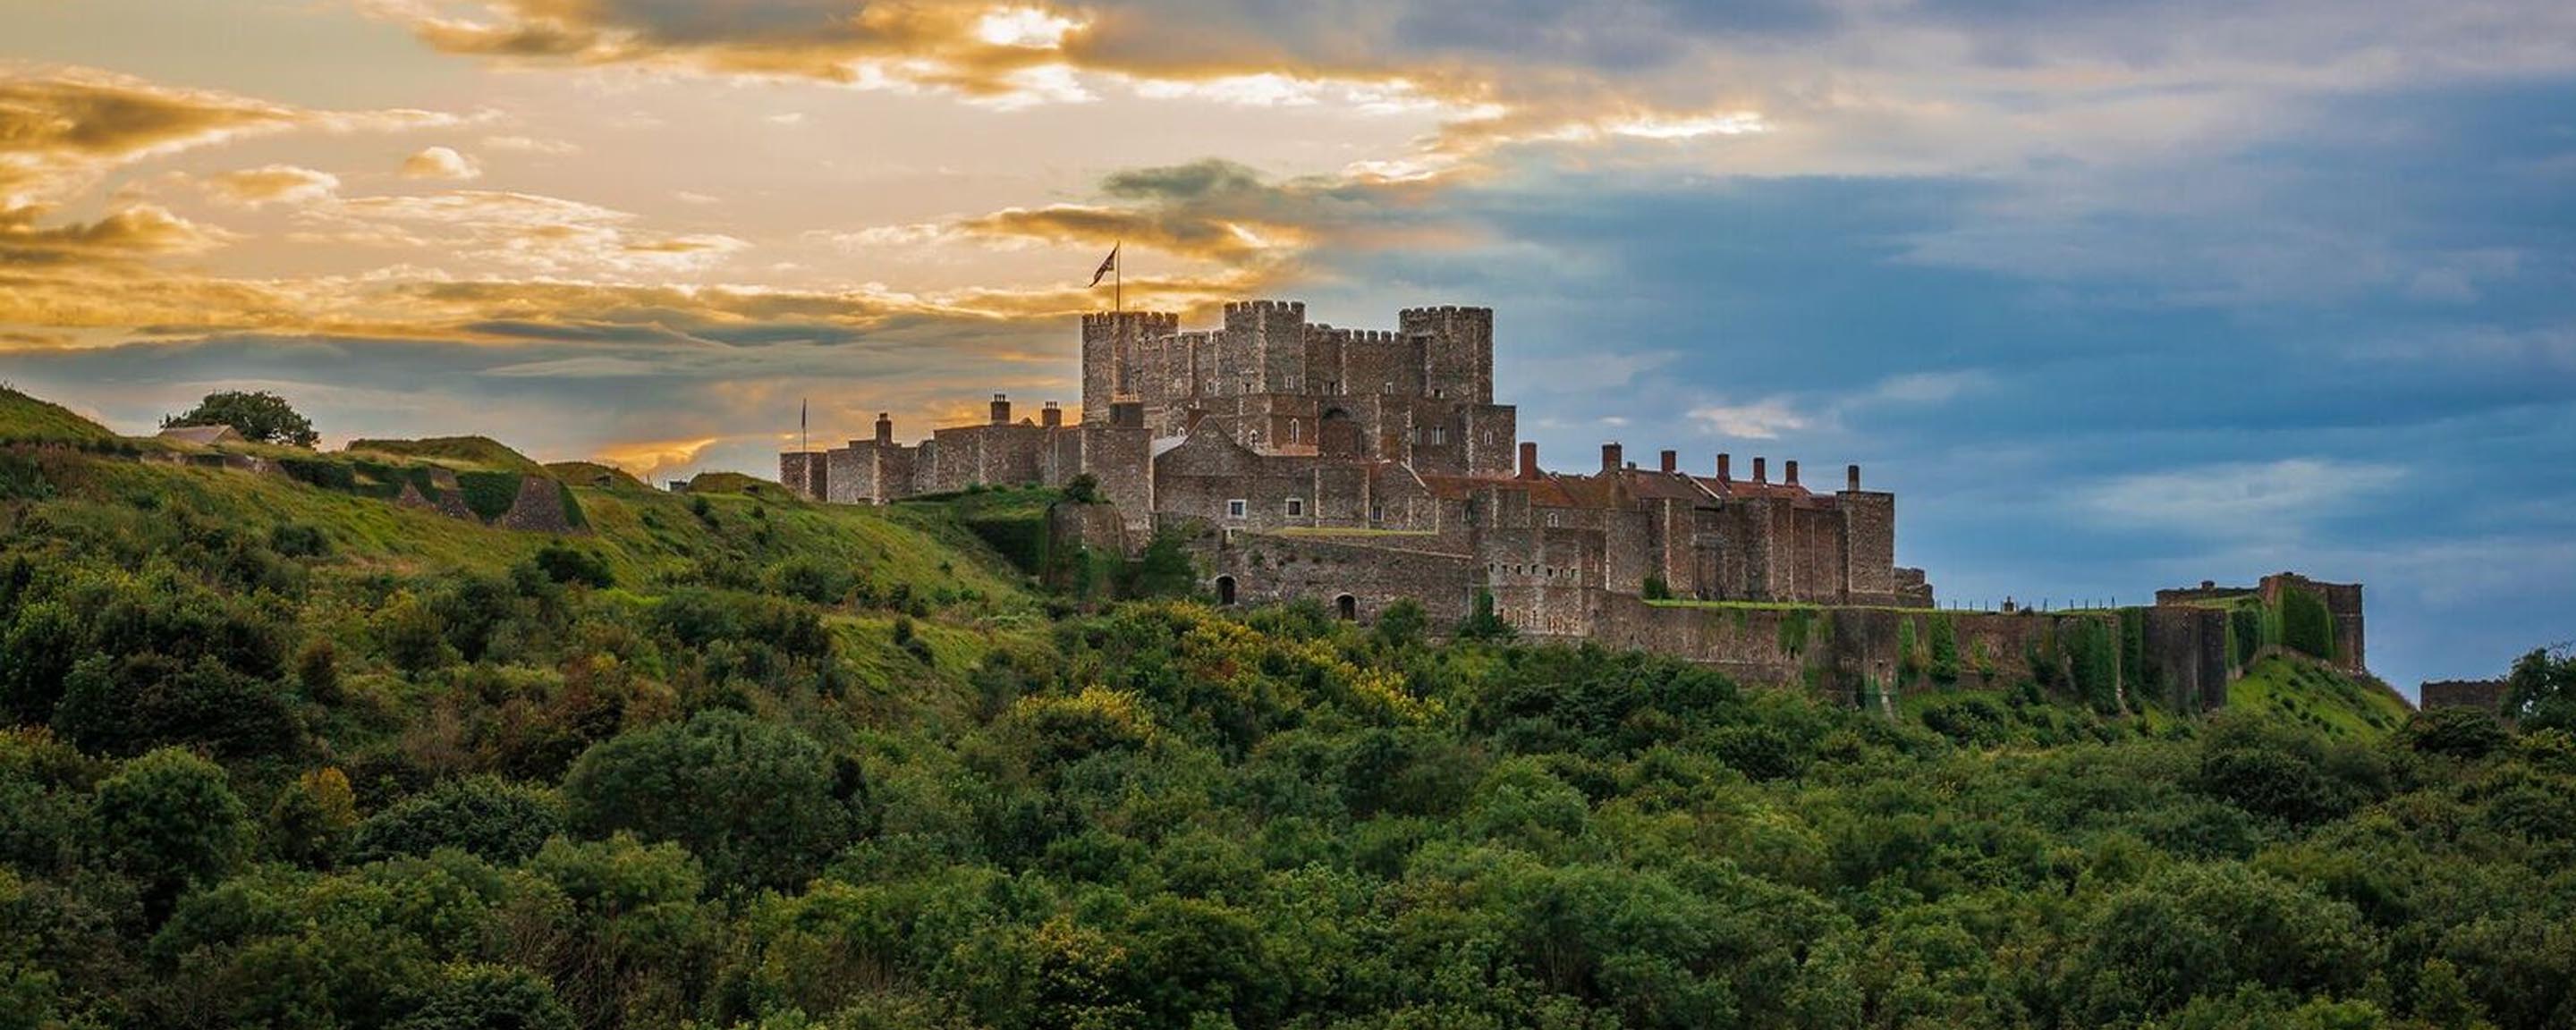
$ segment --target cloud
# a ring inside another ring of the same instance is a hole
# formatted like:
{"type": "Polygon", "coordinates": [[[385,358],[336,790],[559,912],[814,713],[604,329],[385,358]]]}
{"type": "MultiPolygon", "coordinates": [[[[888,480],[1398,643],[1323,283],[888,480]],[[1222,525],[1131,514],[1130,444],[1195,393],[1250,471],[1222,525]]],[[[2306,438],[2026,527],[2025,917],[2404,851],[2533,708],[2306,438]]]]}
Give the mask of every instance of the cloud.
{"type": "Polygon", "coordinates": [[[453,116],[413,110],[354,112],[315,111],[214,91],[173,87],[93,69],[0,63],[0,209],[48,205],[87,187],[107,171],[140,161],[248,136],[308,128],[336,131],[382,130],[455,123],[453,116]]]}
{"type": "Polygon", "coordinates": [[[553,156],[570,156],[579,154],[583,151],[579,145],[568,141],[541,139],[525,136],[495,136],[483,138],[482,142],[485,147],[492,150],[553,156]]]}
{"type": "Polygon", "coordinates": [[[216,195],[233,203],[249,206],[261,206],[274,203],[304,203],[330,197],[341,184],[337,176],[312,169],[289,165],[270,165],[262,167],[223,173],[211,177],[206,181],[216,195]]]}
{"type": "Polygon", "coordinates": [[[1752,439],[1771,439],[1807,428],[1811,423],[1810,417],[1795,410],[1787,399],[1769,398],[1745,404],[1705,404],[1688,410],[1687,417],[1711,431],[1724,436],[1752,439]]]}
{"type": "Polygon", "coordinates": [[[2354,500],[2397,485],[2406,471],[2393,465],[2300,458],[2258,463],[2229,462],[2141,473],[2114,478],[2076,493],[2076,509],[2101,522],[2124,526],[2166,528],[2205,536],[2249,540],[2271,540],[2298,536],[2311,521],[2344,510],[2354,500]]]}
{"type": "Polygon", "coordinates": [[[233,237],[223,230],[193,222],[156,205],[137,204],[116,210],[95,221],[40,228],[34,224],[35,208],[0,211],[0,264],[32,265],[91,259],[123,259],[151,255],[195,253],[213,249],[233,237]]]}
{"type": "Polygon", "coordinates": [[[481,168],[469,158],[453,149],[443,146],[432,146],[410,155],[401,165],[401,174],[406,178],[460,181],[481,178],[481,168]]]}

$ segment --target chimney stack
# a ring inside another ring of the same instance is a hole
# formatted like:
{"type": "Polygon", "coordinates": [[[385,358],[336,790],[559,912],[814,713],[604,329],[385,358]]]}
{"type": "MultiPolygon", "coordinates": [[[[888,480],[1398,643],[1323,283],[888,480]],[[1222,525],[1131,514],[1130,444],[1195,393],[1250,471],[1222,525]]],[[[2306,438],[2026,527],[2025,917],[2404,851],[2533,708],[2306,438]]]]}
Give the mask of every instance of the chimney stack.
{"type": "Polygon", "coordinates": [[[1602,471],[1606,473],[1618,471],[1621,466],[1623,450],[1621,444],[1614,442],[1602,444],[1602,471]]]}
{"type": "Polygon", "coordinates": [[[893,422],[889,413],[881,412],[877,417],[875,425],[876,443],[889,446],[893,443],[893,422]]]}
{"type": "Polygon", "coordinates": [[[1857,464],[1847,465],[1847,492],[1861,492],[1861,466],[1857,464]]]}
{"type": "Polygon", "coordinates": [[[1724,452],[1720,452],[1717,457],[1717,479],[1721,482],[1731,482],[1731,454],[1724,452]]]}
{"type": "Polygon", "coordinates": [[[1784,462],[1784,480],[1787,485],[1794,486],[1799,485],[1799,463],[1793,459],[1784,462]]]}
{"type": "Polygon", "coordinates": [[[1662,472],[1669,475],[1676,472],[1678,468],[1678,453],[1674,450],[1667,449],[1660,452],[1660,464],[1662,472]]]}
{"type": "Polygon", "coordinates": [[[1760,484],[1767,483],[1766,458],[1758,456],[1753,459],[1753,482],[1760,484]]]}
{"type": "Polygon", "coordinates": [[[1041,414],[1041,425],[1047,428],[1061,428],[1063,412],[1056,401],[1047,401],[1043,403],[1041,414]]]}
{"type": "Polygon", "coordinates": [[[1534,479],[1540,476],[1538,461],[1538,444],[1533,441],[1526,441],[1519,444],[1519,477],[1525,479],[1534,479]]]}
{"type": "Polygon", "coordinates": [[[991,424],[1000,425],[1008,423],[1010,415],[1011,406],[1006,394],[997,393],[992,397],[990,418],[991,424]]]}

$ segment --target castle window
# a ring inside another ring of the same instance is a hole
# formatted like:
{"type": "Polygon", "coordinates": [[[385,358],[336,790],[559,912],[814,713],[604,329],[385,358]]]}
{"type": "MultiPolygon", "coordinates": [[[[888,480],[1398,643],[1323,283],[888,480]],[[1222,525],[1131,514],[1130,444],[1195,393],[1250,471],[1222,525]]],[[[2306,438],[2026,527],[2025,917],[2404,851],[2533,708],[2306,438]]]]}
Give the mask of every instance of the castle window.
{"type": "Polygon", "coordinates": [[[1285,514],[1290,517],[1303,517],[1305,513],[1305,501],[1301,498],[1288,498],[1285,502],[1285,514]]]}
{"type": "Polygon", "coordinates": [[[1229,499],[1227,503],[1227,514],[1229,518],[1240,519],[1246,517],[1247,507],[1247,502],[1243,499],[1229,499]]]}
{"type": "Polygon", "coordinates": [[[1445,427],[1434,426],[1431,430],[1432,438],[1431,442],[1435,445],[1446,445],[1448,441],[1445,427]]]}
{"type": "Polygon", "coordinates": [[[1301,442],[1301,427],[1298,421],[1292,419],[1287,422],[1288,434],[1288,442],[1293,443],[1301,442]]]}
{"type": "Polygon", "coordinates": [[[1545,521],[1546,526],[1550,528],[1557,528],[1560,524],[1560,514],[1554,511],[1546,512],[1545,521]]]}

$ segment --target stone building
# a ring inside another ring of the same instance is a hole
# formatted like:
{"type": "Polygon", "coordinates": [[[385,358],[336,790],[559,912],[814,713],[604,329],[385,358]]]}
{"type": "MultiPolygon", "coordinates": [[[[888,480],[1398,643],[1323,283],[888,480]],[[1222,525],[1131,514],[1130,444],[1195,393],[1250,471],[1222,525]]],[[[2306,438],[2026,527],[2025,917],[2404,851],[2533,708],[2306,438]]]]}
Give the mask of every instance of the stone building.
{"type": "Polygon", "coordinates": [[[1576,474],[1541,469],[1535,444],[1517,440],[1516,409],[1493,400],[1493,311],[1480,307],[1405,309],[1392,330],[1344,329],[1307,321],[1302,302],[1252,301],[1225,304],[1221,327],[1186,331],[1174,313],[1104,312],[1082,318],[1083,401],[1078,422],[1050,401],[1035,420],[1013,420],[1010,399],[996,394],[985,424],[939,429],[919,444],[897,444],[890,418],[880,414],[873,437],[823,452],[781,454],[780,480],[799,495],[841,503],[878,503],[983,485],[1060,484],[1089,473],[1137,542],[1157,531],[1181,533],[1198,553],[1210,592],[1225,604],[1312,597],[1349,618],[1369,619],[1398,599],[1418,599],[1436,621],[1462,618],[1484,594],[1503,618],[1533,636],[1591,636],[1610,598],[1670,598],[1913,607],[1933,604],[1921,571],[1894,565],[1895,497],[1863,489],[1859,466],[1846,466],[1839,490],[1802,483],[1798,462],[1752,458],[1743,477],[1728,454],[1691,471],[1668,449],[1650,469],[1625,460],[1621,444],[1605,444],[1597,470],[1576,474]]]}

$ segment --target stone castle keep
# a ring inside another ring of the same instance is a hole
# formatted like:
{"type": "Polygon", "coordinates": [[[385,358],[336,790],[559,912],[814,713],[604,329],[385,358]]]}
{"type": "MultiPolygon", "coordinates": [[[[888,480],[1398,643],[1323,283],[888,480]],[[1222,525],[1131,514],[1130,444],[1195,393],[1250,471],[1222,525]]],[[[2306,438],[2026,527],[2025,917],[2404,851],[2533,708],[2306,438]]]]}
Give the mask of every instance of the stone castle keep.
{"type": "MultiPolygon", "coordinates": [[[[2224,704],[2226,683],[2239,673],[2225,613],[2208,604],[2254,588],[2190,590],[2131,613],[1938,612],[1923,571],[1895,565],[1895,496],[1864,489],[1859,465],[1845,466],[1838,489],[1809,487],[1797,462],[1719,454],[1692,470],[1670,449],[1644,468],[1607,442],[1595,470],[1578,473],[1542,469],[1536,444],[1518,440],[1515,407],[1494,403],[1493,310],[1450,306],[1402,310],[1395,329],[1355,330],[1308,322],[1300,302],[1252,301],[1225,304],[1221,327],[1185,331],[1175,313],[1119,312],[1083,316],[1080,420],[1048,401],[1032,422],[995,394],[986,423],[936,429],[926,441],[899,444],[891,418],[880,413],[871,436],[828,451],[781,454],[780,481],[800,497],[866,505],[987,485],[1062,485],[1089,474],[1110,507],[1091,506],[1072,530],[1086,545],[1132,554],[1157,532],[1188,540],[1208,594],[1227,606],[1311,598],[1343,618],[1370,621],[1399,599],[1417,600],[1435,625],[1455,625],[1488,596],[1498,616],[1528,637],[1594,640],[1673,653],[1763,681],[1811,681],[1859,698],[1919,672],[1927,634],[1955,640],[1963,681],[1983,682],[2009,668],[2068,670],[2078,640],[2124,636],[2140,664],[2123,689],[2148,690],[2191,708],[2224,704]]],[[[2359,586],[2297,582],[2329,592],[2349,666],[2361,667],[2359,586]]]]}
{"type": "Polygon", "coordinates": [[[1606,443],[1597,471],[1578,475],[1541,469],[1535,444],[1518,441],[1515,408],[1493,402],[1493,311],[1480,307],[1431,307],[1401,311],[1394,330],[1354,330],[1307,322],[1302,302],[1252,301],[1226,304],[1221,328],[1185,331],[1174,313],[1132,312],[1088,314],[1082,321],[1083,400],[1078,423],[1049,401],[1037,420],[1013,419],[1010,400],[996,394],[986,424],[939,429],[919,444],[896,443],[892,419],[880,414],[873,436],[830,451],[781,454],[781,481],[800,495],[842,503],[877,503],[982,485],[1061,484],[1088,473],[1119,512],[1128,549],[1159,529],[1186,532],[1222,604],[1310,597],[1364,620],[1400,598],[1416,598],[1436,621],[1463,618],[1479,593],[1491,593],[1499,615],[1528,634],[1590,636],[1602,596],[1930,607],[1932,596],[1919,571],[1894,566],[1894,495],[1862,490],[1858,466],[1846,468],[1840,490],[1810,490],[1794,460],[1781,463],[1776,481],[1762,456],[1740,471],[1727,453],[1702,470],[1684,471],[1674,450],[1643,469],[1606,443]]]}

